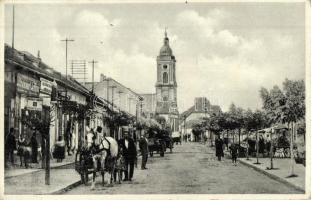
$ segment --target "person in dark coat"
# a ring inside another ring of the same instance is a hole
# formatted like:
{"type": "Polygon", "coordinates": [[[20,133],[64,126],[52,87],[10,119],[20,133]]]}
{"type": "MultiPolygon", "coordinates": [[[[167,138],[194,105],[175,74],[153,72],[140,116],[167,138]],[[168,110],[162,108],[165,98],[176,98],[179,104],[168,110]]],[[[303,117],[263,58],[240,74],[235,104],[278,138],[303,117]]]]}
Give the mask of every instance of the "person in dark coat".
{"type": "Polygon", "coordinates": [[[38,151],[38,143],[36,137],[36,132],[34,131],[30,141],[30,145],[32,150],[32,163],[38,163],[37,159],[38,151]]]}
{"type": "Polygon", "coordinates": [[[259,153],[263,155],[265,151],[265,143],[264,139],[262,135],[260,135],[259,142],[258,141],[259,147],[259,153]]]}
{"type": "Polygon", "coordinates": [[[238,147],[235,143],[231,143],[233,144],[230,146],[230,151],[232,159],[232,162],[235,166],[236,164],[238,153],[238,147]]]}
{"type": "Polygon", "coordinates": [[[218,135],[217,139],[215,141],[216,153],[216,157],[218,157],[218,161],[221,161],[221,157],[225,156],[224,155],[223,150],[223,143],[224,145],[222,138],[221,140],[220,135],[218,135]]]}
{"type": "Polygon", "coordinates": [[[125,138],[121,139],[120,144],[122,145],[124,160],[125,158],[125,177],[124,181],[131,181],[133,177],[134,171],[134,165],[137,158],[137,155],[136,146],[133,139],[131,138],[130,138],[128,130],[124,130],[124,137],[125,138]]]}
{"type": "Polygon", "coordinates": [[[59,136],[58,139],[59,140],[55,143],[54,148],[53,157],[57,159],[57,162],[62,162],[62,161],[65,157],[65,141],[64,141],[62,136],[59,136]]]}
{"type": "Polygon", "coordinates": [[[67,152],[70,157],[71,154],[70,150],[71,148],[71,142],[72,136],[71,127],[71,123],[69,120],[67,123],[67,127],[65,133],[65,141],[67,149],[67,152]]]}
{"type": "Polygon", "coordinates": [[[16,139],[14,135],[14,128],[10,128],[9,132],[6,137],[5,146],[5,153],[7,160],[6,158],[6,163],[9,159],[13,166],[14,162],[14,150],[16,150],[16,139]]]}
{"type": "Polygon", "coordinates": [[[142,158],[141,169],[143,170],[147,169],[146,166],[146,162],[147,164],[149,150],[148,147],[148,141],[145,135],[146,134],[142,134],[142,136],[140,140],[139,141],[139,147],[141,152],[142,158]]]}

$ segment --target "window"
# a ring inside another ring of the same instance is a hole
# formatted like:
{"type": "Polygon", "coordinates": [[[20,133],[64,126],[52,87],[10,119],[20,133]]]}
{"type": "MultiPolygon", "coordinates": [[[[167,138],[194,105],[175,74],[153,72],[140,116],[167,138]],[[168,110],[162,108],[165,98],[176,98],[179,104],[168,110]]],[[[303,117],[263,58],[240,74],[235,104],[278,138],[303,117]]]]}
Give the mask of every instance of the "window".
{"type": "Polygon", "coordinates": [[[163,101],[167,101],[168,99],[167,95],[166,97],[165,95],[163,98],[163,101]]]}
{"type": "Polygon", "coordinates": [[[164,64],[163,69],[167,69],[167,65],[165,65],[164,64]]]}
{"type": "Polygon", "coordinates": [[[164,72],[163,75],[163,83],[168,83],[168,76],[167,72],[164,72]]]}

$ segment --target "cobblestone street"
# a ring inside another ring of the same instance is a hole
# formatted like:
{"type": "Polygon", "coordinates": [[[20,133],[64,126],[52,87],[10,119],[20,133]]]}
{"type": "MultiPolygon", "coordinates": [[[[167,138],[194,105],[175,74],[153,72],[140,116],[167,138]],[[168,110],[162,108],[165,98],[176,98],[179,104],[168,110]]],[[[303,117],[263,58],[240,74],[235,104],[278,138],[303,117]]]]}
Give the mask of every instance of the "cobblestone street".
{"type": "Polygon", "coordinates": [[[164,159],[157,154],[152,158],[148,160],[148,170],[135,169],[134,179],[132,183],[124,182],[120,185],[116,184],[112,187],[102,187],[99,176],[97,179],[96,190],[90,190],[90,181],[87,186],[83,185],[69,191],[65,194],[185,194],[189,193],[198,194],[240,194],[247,193],[251,194],[256,193],[268,193],[272,194],[277,193],[281,194],[296,193],[301,193],[294,189],[276,181],[256,171],[241,164],[233,166],[230,160],[226,158],[224,161],[218,162],[215,158],[213,150],[206,146],[196,143],[183,143],[181,147],[180,145],[175,146],[173,154],[166,153],[164,159]]]}

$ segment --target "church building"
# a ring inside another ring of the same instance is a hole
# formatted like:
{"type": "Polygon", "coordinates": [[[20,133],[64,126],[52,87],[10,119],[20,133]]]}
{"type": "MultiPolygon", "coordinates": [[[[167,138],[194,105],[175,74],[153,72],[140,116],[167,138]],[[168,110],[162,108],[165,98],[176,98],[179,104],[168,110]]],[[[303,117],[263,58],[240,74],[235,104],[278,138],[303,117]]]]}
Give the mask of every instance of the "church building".
{"type": "MultiPolygon", "coordinates": [[[[171,48],[170,49],[169,40],[165,29],[165,34],[163,46],[161,47],[159,55],[157,57],[157,80],[155,86],[156,90],[155,99],[154,104],[155,102],[155,109],[154,111],[156,115],[163,116],[170,125],[173,132],[178,131],[179,114],[178,110],[177,101],[177,92],[176,69],[176,60],[171,48]]],[[[146,98],[147,95],[141,95],[146,98]]],[[[149,97],[152,94],[148,95],[149,97]]]]}

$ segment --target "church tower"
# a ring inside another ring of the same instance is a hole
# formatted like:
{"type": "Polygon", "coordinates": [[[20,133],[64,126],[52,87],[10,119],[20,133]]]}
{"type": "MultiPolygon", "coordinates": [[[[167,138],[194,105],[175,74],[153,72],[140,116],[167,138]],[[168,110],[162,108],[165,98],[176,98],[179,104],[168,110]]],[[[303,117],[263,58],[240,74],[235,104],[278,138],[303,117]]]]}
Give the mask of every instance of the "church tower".
{"type": "Polygon", "coordinates": [[[155,86],[156,88],[156,114],[165,117],[167,121],[171,125],[172,131],[178,131],[178,118],[179,112],[178,114],[177,99],[177,91],[176,72],[175,74],[176,68],[176,61],[174,56],[172,50],[169,45],[169,40],[166,30],[165,31],[164,43],[160,50],[160,54],[157,57],[157,81],[155,86]]]}

